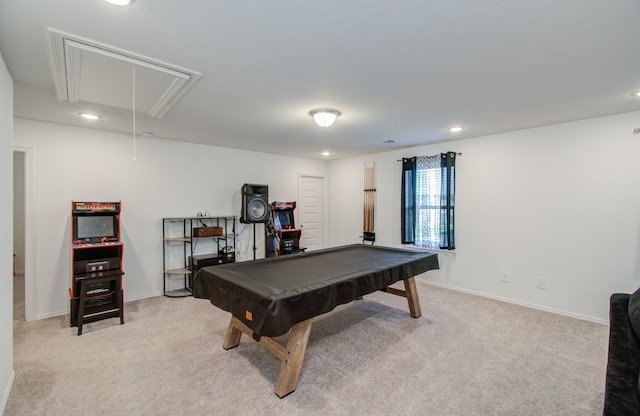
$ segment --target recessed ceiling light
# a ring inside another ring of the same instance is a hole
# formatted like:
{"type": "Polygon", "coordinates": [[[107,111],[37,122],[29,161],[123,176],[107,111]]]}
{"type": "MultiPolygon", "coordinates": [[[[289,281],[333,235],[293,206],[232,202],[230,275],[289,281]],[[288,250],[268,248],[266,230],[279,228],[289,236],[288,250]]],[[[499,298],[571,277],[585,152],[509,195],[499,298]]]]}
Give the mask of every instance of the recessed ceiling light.
{"type": "Polygon", "coordinates": [[[450,128],[449,127],[449,132],[456,133],[457,133],[463,130],[463,127],[459,126],[454,126],[450,128]]]}
{"type": "Polygon", "coordinates": [[[631,95],[635,97],[640,97],[640,90],[639,90],[632,92],[631,95]]]}
{"type": "Polygon", "coordinates": [[[96,120],[100,118],[100,116],[94,114],[88,113],[78,113],[78,115],[88,120],[96,120]]]}
{"type": "Polygon", "coordinates": [[[322,154],[324,156],[330,156],[331,154],[331,152],[327,151],[323,151],[322,154]]]}
{"type": "Polygon", "coordinates": [[[134,0],[104,0],[107,2],[114,5],[121,6],[125,6],[133,3],[134,0]]]}

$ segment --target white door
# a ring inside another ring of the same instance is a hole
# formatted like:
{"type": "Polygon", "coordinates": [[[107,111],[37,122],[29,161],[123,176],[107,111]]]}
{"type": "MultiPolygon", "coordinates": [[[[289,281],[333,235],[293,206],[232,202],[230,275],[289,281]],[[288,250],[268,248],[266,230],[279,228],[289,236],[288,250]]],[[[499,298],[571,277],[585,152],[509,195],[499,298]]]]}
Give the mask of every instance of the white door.
{"type": "Polygon", "coordinates": [[[324,248],[323,233],[323,193],[324,177],[306,174],[299,174],[299,199],[297,207],[298,211],[298,225],[302,230],[300,247],[306,247],[307,251],[310,251],[324,248]]]}

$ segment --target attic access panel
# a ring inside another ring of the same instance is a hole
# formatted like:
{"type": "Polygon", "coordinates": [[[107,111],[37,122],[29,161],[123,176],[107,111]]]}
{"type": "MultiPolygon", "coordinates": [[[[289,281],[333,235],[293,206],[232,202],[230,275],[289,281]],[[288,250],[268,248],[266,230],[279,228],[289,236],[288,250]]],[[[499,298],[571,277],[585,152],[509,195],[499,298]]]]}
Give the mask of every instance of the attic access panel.
{"type": "Polygon", "coordinates": [[[135,105],[136,113],[143,114],[153,118],[162,118],[199,78],[201,74],[193,71],[69,34],[49,29],[52,69],[59,101],[75,103],[84,103],[121,111],[131,112],[133,108],[133,69],[135,66],[135,105]]]}

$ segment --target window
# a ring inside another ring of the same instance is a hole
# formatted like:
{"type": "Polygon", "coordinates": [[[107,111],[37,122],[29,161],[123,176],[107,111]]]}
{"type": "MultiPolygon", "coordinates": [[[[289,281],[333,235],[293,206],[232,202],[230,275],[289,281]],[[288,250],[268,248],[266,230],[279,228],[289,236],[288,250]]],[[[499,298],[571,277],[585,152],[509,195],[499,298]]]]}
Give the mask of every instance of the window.
{"type": "Polygon", "coordinates": [[[401,209],[402,221],[401,228],[403,244],[411,244],[421,248],[440,249],[451,250],[455,249],[454,228],[455,176],[455,168],[456,152],[450,152],[432,156],[420,156],[403,159],[402,178],[402,205],[401,209]]]}

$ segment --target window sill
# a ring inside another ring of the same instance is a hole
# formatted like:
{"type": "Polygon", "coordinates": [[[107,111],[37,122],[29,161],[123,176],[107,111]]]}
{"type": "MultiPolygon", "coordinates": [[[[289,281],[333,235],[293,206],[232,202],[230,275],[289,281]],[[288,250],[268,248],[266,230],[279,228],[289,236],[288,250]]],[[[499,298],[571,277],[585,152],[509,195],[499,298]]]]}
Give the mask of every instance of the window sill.
{"type": "Polygon", "coordinates": [[[405,248],[423,251],[434,252],[441,254],[457,255],[455,250],[433,249],[417,247],[413,245],[408,245],[406,244],[402,246],[405,248]]]}

